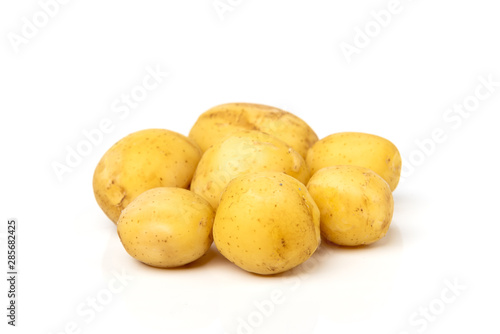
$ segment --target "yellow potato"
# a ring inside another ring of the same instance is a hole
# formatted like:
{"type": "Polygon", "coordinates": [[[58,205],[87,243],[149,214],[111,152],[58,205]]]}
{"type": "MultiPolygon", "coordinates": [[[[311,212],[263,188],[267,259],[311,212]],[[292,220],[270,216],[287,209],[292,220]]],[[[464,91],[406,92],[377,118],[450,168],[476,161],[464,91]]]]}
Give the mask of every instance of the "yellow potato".
{"type": "Polygon", "coordinates": [[[308,152],[306,160],[308,166],[312,174],[324,167],[339,165],[354,165],[369,168],[378,174],[387,181],[393,192],[399,182],[402,162],[400,154],[396,146],[388,140],[378,136],[364,133],[350,132],[331,134],[315,143],[308,152]]]}
{"type": "Polygon", "coordinates": [[[194,174],[191,186],[191,190],[206,199],[214,208],[218,207],[220,196],[226,185],[234,178],[240,175],[264,171],[271,171],[282,172],[296,178],[304,184],[309,180],[309,172],[304,160],[299,154],[280,140],[268,134],[258,131],[238,130],[221,142],[210,147],[203,155],[194,174]]]}
{"type": "Polygon", "coordinates": [[[301,119],[293,114],[273,107],[264,105],[247,103],[230,103],[217,106],[207,111],[200,116],[189,133],[189,137],[195,141],[204,152],[212,145],[218,142],[232,132],[239,129],[256,130],[268,133],[285,142],[301,155],[304,159],[309,148],[319,139],[310,126],[301,119]]]}
{"type": "Polygon", "coordinates": [[[103,156],[96,167],[93,178],[93,186],[94,194],[98,204],[107,216],[116,224],[122,210],[136,197],[144,191],[157,187],[166,187],[170,186],[186,188],[188,187],[201,156],[201,150],[188,138],[180,134],[165,129],[147,129],[130,134],[113,145],[103,156]]]}
{"type": "Polygon", "coordinates": [[[165,268],[181,266],[196,260],[205,254],[212,243],[212,229],[214,217],[214,212],[209,203],[191,191],[182,188],[163,187],[148,190],[137,197],[124,209],[117,223],[117,230],[121,241],[126,251],[134,258],[148,265],[165,268]]]}
{"type": "Polygon", "coordinates": [[[215,245],[222,255],[241,268],[247,271],[260,274],[274,274],[286,271],[304,262],[312,255],[319,245],[321,240],[319,225],[319,210],[304,185],[297,180],[283,173],[269,172],[264,172],[237,177],[232,180],[223,193],[214,223],[213,232],[215,245]]]}
{"type": "Polygon", "coordinates": [[[388,231],[393,215],[394,204],[391,190],[387,182],[370,169],[357,166],[341,165],[321,169],[312,176],[308,184],[308,189],[319,209],[321,214],[321,233],[328,240],[336,244],[348,246],[366,245],[381,239],[388,231]]]}

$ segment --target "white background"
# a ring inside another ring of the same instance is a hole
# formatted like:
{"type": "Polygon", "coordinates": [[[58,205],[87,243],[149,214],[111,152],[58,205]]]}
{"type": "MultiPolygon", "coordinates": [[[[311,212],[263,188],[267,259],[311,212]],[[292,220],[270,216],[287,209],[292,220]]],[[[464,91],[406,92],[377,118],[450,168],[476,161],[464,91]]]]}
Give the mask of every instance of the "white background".
{"type": "Polygon", "coordinates": [[[6,326],[7,287],[5,278],[0,285],[2,331],[25,333],[107,333],[112,332],[183,333],[399,333],[490,332],[498,329],[499,298],[498,237],[500,232],[498,159],[500,86],[481,102],[467,118],[446,121],[447,109],[472,99],[482,77],[500,81],[499,8],[493,0],[455,1],[401,0],[399,13],[348,61],[341,50],[342,41],[353,45],[357,28],[373,27],[370,12],[387,9],[389,1],[292,1],[234,0],[222,20],[210,1],[94,1],[68,1],[49,21],[15,50],[10,40],[14,34],[22,35],[23,25],[41,10],[37,1],[3,1],[0,6],[0,98],[1,174],[0,202],[2,269],[6,263],[6,220],[11,217],[19,219],[19,243],[18,328],[6,326]],[[182,269],[162,270],[144,266],[125,254],[113,226],[94,201],[91,183],[93,170],[101,156],[114,142],[134,131],[157,126],[187,134],[198,115],[216,104],[239,101],[269,104],[293,112],[308,122],[320,138],[338,131],[359,131],[377,134],[395,142],[405,160],[405,178],[394,193],[395,213],[391,229],[384,239],[370,247],[352,249],[323,245],[323,252],[292,272],[274,278],[248,274],[223,259],[214,248],[201,260],[182,269]],[[148,66],[170,72],[167,78],[124,118],[112,111],[113,102],[142,83],[148,66]],[[97,128],[103,119],[112,119],[113,129],[59,181],[51,165],[65,162],[67,152],[85,140],[83,132],[97,128]],[[108,292],[115,271],[133,277],[118,293],[108,292]],[[442,129],[446,141],[427,146],[426,156],[415,142],[428,140],[436,129],[442,129]],[[97,296],[105,304],[100,312],[92,310],[86,303],[97,296]],[[281,294],[280,304],[268,305],[271,294],[281,294]],[[446,291],[448,283],[461,285],[459,292],[446,291]],[[430,307],[428,319],[421,315],[430,307]],[[261,312],[255,303],[268,308],[261,312]]]}

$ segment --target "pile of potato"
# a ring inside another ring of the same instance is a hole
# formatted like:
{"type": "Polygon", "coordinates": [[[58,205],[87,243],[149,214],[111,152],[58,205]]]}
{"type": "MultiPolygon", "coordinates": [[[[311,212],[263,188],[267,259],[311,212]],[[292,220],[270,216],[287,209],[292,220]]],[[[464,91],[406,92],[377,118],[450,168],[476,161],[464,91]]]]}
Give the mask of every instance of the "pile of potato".
{"type": "Polygon", "coordinates": [[[286,271],[306,261],[320,245],[321,237],[338,245],[349,246],[367,245],[380,239],[387,233],[392,219],[394,204],[392,194],[400,178],[401,158],[397,148],[389,140],[370,134],[349,132],[332,134],[320,140],[310,126],[293,114],[270,106],[245,103],[231,103],[214,107],[201,115],[187,137],[165,129],[147,129],[130,134],[113,145],[97,164],[93,179],[93,188],[97,202],[106,215],[116,224],[119,237],[126,251],[134,258],[148,265],[164,268],[181,266],[196,260],[205,254],[213,242],[223,256],[244,270],[260,274],[274,274],[286,271]]]}

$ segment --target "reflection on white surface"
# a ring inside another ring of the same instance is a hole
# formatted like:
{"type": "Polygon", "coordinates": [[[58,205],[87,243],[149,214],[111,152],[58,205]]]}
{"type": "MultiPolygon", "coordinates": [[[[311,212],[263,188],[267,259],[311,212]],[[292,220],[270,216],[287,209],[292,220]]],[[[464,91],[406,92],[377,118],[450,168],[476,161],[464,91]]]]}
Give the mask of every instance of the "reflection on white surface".
{"type": "Polygon", "coordinates": [[[126,317],[132,317],[152,330],[186,333],[213,327],[216,319],[226,333],[276,333],[284,330],[288,333],[311,333],[320,317],[337,322],[357,321],[369,316],[384,300],[384,296],[389,294],[398,270],[403,248],[403,240],[398,226],[392,226],[385,238],[370,246],[349,248],[323,242],[319,250],[306,262],[290,271],[272,276],[262,276],[245,272],[232,264],[220,255],[213,245],[207,254],[197,261],[184,267],[172,269],[160,269],[147,266],[131,258],[123,249],[117,236],[111,239],[103,258],[103,269],[113,264],[122,266],[136,278],[122,295],[128,313],[126,317]]]}

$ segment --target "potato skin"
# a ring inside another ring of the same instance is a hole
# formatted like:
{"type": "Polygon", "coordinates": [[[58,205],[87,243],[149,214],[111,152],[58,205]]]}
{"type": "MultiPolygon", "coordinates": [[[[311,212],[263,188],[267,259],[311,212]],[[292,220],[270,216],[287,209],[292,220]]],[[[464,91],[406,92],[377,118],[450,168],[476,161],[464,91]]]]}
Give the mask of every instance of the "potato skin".
{"type": "Polygon", "coordinates": [[[304,185],[297,180],[283,173],[269,172],[263,172],[238,177],[232,180],[223,193],[213,226],[214,243],[223,256],[244,270],[264,275],[280,273],[295,267],[308,259],[319,246],[321,239],[319,227],[319,210],[304,185]]]}
{"type": "Polygon", "coordinates": [[[189,137],[195,141],[204,152],[212,145],[218,142],[232,132],[239,129],[256,130],[268,133],[285,142],[301,155],[305,159],[308,150],[318,139],[317,135],[307,123],[293,114],[267,105],[247,103],[227,103],[212,108],[201,115],[199,117],[189,133],[189,137]]]}
{"type": "Polygon", "coordinates": [[[122,210],[136,197],[144,191],[157,187],[166,187],[170,186],[186,188],[188,187],[201,156],[201,150],[188,138],[175,132],[163,129],[146,129],[131,134],[123,138],[113,145],[103,156],[96,167],[93,177],[93,188],[95,197],[98,204],[107,216],[116,224],[122,210]]]}
{"type": "Polygon", "coordinates": [[[282,172],[291,176],[306,184],[310,175],[304,159],[296,152],[282,141],[268,134],[259,131],[239,130],[227,136],[225,140],[210,147],[203,155],[194,174],[191,186],[191,190],[206,199],[214,208],[218,207],[221,194],[226,185],[234,178],[241,175],[265,171],[282,172]]]}
{"type": "Polygon", "coordinates": [[[117,230],[124,248],[131,256],[140,261],[151,266],[165,268],[181,266],[196,260],[205,254],[213,242],[212,229],[215,214],[210,204],[197,195],[187,189],[168,187],[149,189],[137,197],[124,209],[117,223],[117,230]]]}
{"type": "Polygon", "coordinates": [[[399,151],[393,143],[386,139],[375,135],[356,132],[344,132],[330,135],[315,143],[308,152],[306,159],[307,164],[312,174],[324,167],[339,165],[354,165],[369,168],[378,174],[387,181],[393,192],[399,183],[402,161],[399,151]]]}
{"type": "Polygon", "coordinates": [[[365,245],[370,244],[382,238],[387,233],[393,216],[394,204],[392,193],[387,182],[374,172],[366,168],[357,166],[342,165],[323,168],[315,173],[311,178],[308,184],[308,189],[319,209],[321,214],[321,232],[324,238],[339,245],[350,246],[365,245]]]}

